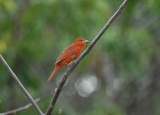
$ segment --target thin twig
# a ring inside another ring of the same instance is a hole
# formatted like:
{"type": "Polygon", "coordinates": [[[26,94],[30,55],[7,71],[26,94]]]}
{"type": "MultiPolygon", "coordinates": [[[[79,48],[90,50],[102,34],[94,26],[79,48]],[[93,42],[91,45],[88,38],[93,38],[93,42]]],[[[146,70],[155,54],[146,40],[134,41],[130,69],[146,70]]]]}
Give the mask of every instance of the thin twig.
{"type": "Polygon", "coordinates": [[[59,109],[59,111],[58,115],[62,115],[62,109],[59,109]]]}
{"type": "Polygon", "coordinates": [[[25,88],[17,77],[16,75],[12,70],[4,59],[0,53],[0,59],[3,64],[11,75],[19,86],[24,93],[28,99],[32,104],[35,109],[38,113],[40,115],[44,115],[40,109],[31,96],[25,88]]]}
{"type": "MultiPolygon", "coordinates": [[[[33,105],[30,103],[22,107],[9,111],[2,113],[0,113],[0,115],[5,115],[14,114],[20,111],[27,109],[33,105]]],[[[38,98],[34,101],[37,102],[41,99],[39,98],[38,98]]]]}
{"type": "Polygon", "coordinates": [[[86,50],[82,53],[76,61],[64,74],[63,78],[54,94],[51,101],[49,106],[46,112],[46,115],[51,115],[51,113],[53,109],[59,95],[62,89],[64,84],[65,84],[66,80],[67,79],[69,75],[79,63],[84,57],[85,56],[89,53],[92,48],[101,37],[111,24],[117,17],[121,12],[129,0],[124,0],[124,1],[120,6],[118,9],[109,20],[103,28],[93,40],[89,45],[86,50]]]}

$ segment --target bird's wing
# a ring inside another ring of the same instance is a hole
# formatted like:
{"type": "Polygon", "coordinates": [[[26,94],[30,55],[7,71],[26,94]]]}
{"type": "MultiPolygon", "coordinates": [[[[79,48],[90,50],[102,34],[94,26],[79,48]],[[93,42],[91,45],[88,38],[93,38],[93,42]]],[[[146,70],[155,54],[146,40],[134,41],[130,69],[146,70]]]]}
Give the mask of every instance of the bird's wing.
{"type": "Polygon", "coordinates": [[[56,61],[56,65],[57,64],[65,60],[70,59],[71,61],[75,59],[76,57],[76,47],[75,47],[72,45],[71,45],[67,47],[59,56],[56,61]]]}

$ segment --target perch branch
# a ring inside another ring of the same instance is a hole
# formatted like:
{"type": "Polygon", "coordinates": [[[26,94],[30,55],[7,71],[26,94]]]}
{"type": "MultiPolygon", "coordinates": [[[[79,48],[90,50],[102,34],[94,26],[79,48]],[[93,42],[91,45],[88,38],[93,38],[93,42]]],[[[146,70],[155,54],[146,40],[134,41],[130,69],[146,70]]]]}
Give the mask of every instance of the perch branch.
{"type": "Polygon", "coordinates": [[[111,24],[117,17],[121,12],[126,5],[129,0],[124,0],[124,1],[113,15],[106,24],[103,28],[93,40],[89,45],[86,50],[82,53],[76,61],[64,74],[63,78],[55,92],[53,96],[49,106],[46,112],[46,115],[51,115],[51,113],[53,109],[59,95],[62,89],[64,84],[65,84],[66,80],[67,79],[69,75],[79,63],[84,57],[85,56],[89,53],[92,48],[101,37],[111,24]]]}
{"type": "Polygon", "coordinates": [[[35,109],[38,113],[39,115],[43,115],[42,111],[40,109],[31,96],[22,84],[16,75],[9,66],[5,60],[0,53],[0,59],[3,64],[11,75],[19,86],[28,99],[32,104],[35,109]]]}
{"type": "MultiPolygon", "coordinates": [[[[20,111],[27,109],[33,105],[30,103],[22,107],[9,111],[2,113],[0,113],[0,115],[4,115],[15,114],[20,111]]],[[[37,102],[41,99],[39,98],[38,98],[34,101],[37,102]]]]}

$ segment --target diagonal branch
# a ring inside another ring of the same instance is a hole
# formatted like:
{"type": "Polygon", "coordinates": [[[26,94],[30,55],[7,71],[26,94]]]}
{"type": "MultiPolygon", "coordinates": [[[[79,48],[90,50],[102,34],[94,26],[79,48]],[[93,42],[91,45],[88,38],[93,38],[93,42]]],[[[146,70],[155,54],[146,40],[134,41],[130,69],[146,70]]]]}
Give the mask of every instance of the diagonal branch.
{"type": "MultiPolygon", "coordinates": [[[[0,113],[0,115],[6,115],[15,114],[20,111],[27,109],[33,105],[30,103],[22,107],[9,111],[2,113],[0,113]]],[[[37,102],[41,99],[39,98],[38,98],[34,101],[37,102]]]]}
{"type": "Polygon", "coordinates": [[[46,115],[51,115],[51,113],[53,109],[59,95],[62,89],[64,84],[65,84],[66,80],[71,72],[72,72],[79,63],[84,57],[85,56],[89,53],[92,48],[101,37],[111,24],[117,17],[121,12],[126,5],[129,0],[124,0],[124,1],[113,15],[106,24],[103,28],[93,40],[89,45],[86,50],[82,53],[76,61],[64,74],[63,78],[58,87],[55,91],[55,92],[49,106],[47,112],[46,110],[46,115]]]}
{"type": "Polygon", "coordinates": [[[25,88],[17,77],[16,75],[12,70],[4,59],[0,53],[0,60],[6,68],[11,75],[19,86],[28,99],[32,104],[35,109],[38,113],[39,115],[43,115],[42,111],[40,109],[31,96],[25,88]]]}

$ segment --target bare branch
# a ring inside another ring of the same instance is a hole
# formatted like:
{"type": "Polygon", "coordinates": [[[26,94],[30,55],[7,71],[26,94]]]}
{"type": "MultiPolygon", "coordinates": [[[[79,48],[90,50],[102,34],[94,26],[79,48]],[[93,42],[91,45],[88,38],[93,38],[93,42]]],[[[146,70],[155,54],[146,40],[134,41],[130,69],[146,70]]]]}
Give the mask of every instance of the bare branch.
{"type": "Polygon", "coordinates": [[[38,113],[39,115],[43,115],[42,111],[40,109],[31,96],[28,92],[24,87],[13,71],[11,69],[7,63],[4,59],[0,53],[0,59],[3,64],[11,75],[19,86],[24,93],[28,99],[32,104],[35,109],[38,113]]]}
{"type": "MultiPolygon", "coordinates": [[[[0,113],[0,115],[5,115],[14,114],[20,111],[27,109],[33,105],[30,103],[22,107],[9,111],[2,113],[0,113]]],[[[41,99],[39,98],[38,98],[34,101],[37,102],[41,99]]]]}
{"type": "Polygon", "coordinates": [[[92,48],[101,37],[111,24],[117,17],[121,12],[126,5],[129,0],[124,0],[124,1],[120,6],[118,9],[109,20],[103,28],[93,40],[89,45],[86,50],[82,53],[76,61],[64,74],[63,78],[55,92],[49,106],[47,112],[46,110],[46,115],[51,115],[51,113],[53,109],[59,95],[62,89],[64,84],[65,84],[66,80],[67,79],[69,75],[79,63],[84,57],[85,56],[89,53],[92,48]]]}

